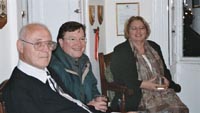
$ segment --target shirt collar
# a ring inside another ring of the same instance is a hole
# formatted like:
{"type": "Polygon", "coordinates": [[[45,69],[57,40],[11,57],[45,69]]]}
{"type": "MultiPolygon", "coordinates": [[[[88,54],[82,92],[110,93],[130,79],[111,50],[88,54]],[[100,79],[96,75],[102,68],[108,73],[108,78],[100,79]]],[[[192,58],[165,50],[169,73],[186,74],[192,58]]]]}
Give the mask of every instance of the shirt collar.
{"type": "Polygon", "coordinates": [[[19,60],[17,67],[22,71],[28,75],[33,77],[39,80],[44,83],[46,82],[47,78],[47,70],[48,72],[47,68],[44,69],[40,69],[32,66],[26,63],[21,60],[19,60]]]}

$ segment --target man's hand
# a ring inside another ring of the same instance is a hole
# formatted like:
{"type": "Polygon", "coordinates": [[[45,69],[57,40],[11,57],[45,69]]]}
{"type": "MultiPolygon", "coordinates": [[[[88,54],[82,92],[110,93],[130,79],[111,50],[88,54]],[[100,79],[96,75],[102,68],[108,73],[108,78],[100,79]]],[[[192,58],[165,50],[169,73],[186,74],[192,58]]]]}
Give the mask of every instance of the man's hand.
{"type": "Polygon", "coordinates": [[[88,105],[91,105],[95,107],[95,109],[103,112],[106,112],[108,108],[107,105],[107,101],[108,101],[106,97],[104,96],[97,96],[97,97],[93,99],[93,100],[88,103],[88,105]]]}

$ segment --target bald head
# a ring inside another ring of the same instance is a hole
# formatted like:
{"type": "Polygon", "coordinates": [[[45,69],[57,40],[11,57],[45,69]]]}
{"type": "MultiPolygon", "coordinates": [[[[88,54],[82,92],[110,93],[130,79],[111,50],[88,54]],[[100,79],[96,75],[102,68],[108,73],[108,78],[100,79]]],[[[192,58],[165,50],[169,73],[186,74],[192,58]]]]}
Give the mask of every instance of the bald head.
{"type": "Polygon", "coordinates": [[[51,57],[51,53],[52,51],[50,47],[49,48],[49,44],[52,44],[52,38],[50,33],[47,27],[44,25],[37,23],[33,23],[27,25],[22,28],[19,34],[19,39],[17,42],[17,47],[19,54],[20,59],[25,62],[35,67],[43,69],[48,65],[51,57]],[[37,48],[40,47],[39,49],[37,48]],[[38,45],[39,43],[39,47],[38,45]]]}
{"type": "Polygon", "coordinates": [[[28,24],[22,27],[22,29],[20,31],[19,35],[19,39],[25,39],[31,35],[35,33],[33,32],[36,32],[42,29],[47,31],[47,33],[48,31],[51,36],[49,29],[44,25],[39,23],[30,23],[32,24],[28,24]]]}

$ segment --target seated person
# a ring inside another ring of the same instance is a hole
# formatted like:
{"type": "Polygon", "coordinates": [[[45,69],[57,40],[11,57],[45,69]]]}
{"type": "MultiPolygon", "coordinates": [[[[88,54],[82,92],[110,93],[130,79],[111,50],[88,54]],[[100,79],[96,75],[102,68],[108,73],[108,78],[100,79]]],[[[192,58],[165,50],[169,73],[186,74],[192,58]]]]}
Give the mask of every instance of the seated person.
{"type": "MultiPolygon", "coordinates": [[[[18,64],[13,71],[11,76],[8,82],[3,90],[3,100],[5,101],[6,111],[8,113],[92,113],[101,112],[94,109],[94,107],[90,107],[85,105],[79,101],[75,99],[70,95],[66,93],[60,93],[61,89],[59,91],[59,86],[57,85],[61,85],[56,83],[53,78],[57,79],[55,73],[53,73],[52,69],[48,69],[46,68],[49,63],[51,56],[52,50],[56,49],[56,43],[52,41],[51,35],[48,29],[44,25],[36,23],[32,23],[25,26],[21,29],[19,37],[17,41],[17,48],[19,55],[19,60],[18,64]],[[55,82],[49,83],[49,79],[53,80],[55,82]],[[51,73],[49,74],[46,73],[51,73]]],[[[67,92],[67,90],[64,91],[67,92]]]]}
{"type": "Polygon", "coordinates": [[[75,98],[86,104],[91,105],[95,107],[95,109],[105,112],[107,109],[107,98],[101,96],[99,97],[100,94],[97,88],[97,81],[92,71],[92,67],[90,61],[88,57],[84,52],[86,47],[86,41],[85,26],[80,23],[72,21],[71,21],[64,23],[60,28],[58,33],[57,40],[58,45],[55,51],[53,51],[52,56],[49,67],[51,67],[57,74],[62,81],[64,85],[64,87],[77,97],[75,98]]]}
{"type": "MultiPolygon", "coordinates": [[[[127,85],[128,88],[133,89],[134,93],[132,96],[126,96],[126,100],[125,107],[126,111],[131,111],[146,110],[151,113],[188,113],[189,111],[187,107],[182,103],[180,99],[176,94],[176,92],[180,92],[181,87],[172,80],[170,72],[167,68],[163,58],[161,50],[159,45],[152,41],[146,40],[150,34],[150,29],[148,24],[141,16],[137,16],[130,17],[125,26],[125,35],[126,41],[116,46],[112,55],[110,68],[114,78],[114,81],[127,85]],[[159,85],[158,78],[163,78],[163,85],[159,85]],[[164,90],[157,90],[162,88],[164,90]]],[[[116,94],[111,105],[113,108],[117,108],[117,102],[121,96],[120,94],[116,94]]]]}

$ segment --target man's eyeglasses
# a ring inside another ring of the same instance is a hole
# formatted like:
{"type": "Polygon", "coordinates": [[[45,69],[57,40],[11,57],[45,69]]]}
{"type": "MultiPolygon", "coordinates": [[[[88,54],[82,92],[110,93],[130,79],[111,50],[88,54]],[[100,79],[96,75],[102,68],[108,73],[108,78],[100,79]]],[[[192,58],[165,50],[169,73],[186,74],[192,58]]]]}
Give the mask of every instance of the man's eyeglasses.
{"type": "Polygon", "coordinates": [[[62,38],[71,42],[75,42],[79,41],[82,42],[86,42],[87,41],[85,37],[80,38],[78,39],[74,37],[71,37],[67,38],[62,38]]]}
{"type": "Polygon", "coordinates": [[[22,39],[19,39],[22,41],[29,44],[33,45],[34,49],[38,51],[40,51],[44,49],[44,45],[45,46],[49,47],[47,48],[51,50],[51,51],[56,49],[57,43],[52,41],[39,41],[34,43],[26,41],[22,39]]]}

